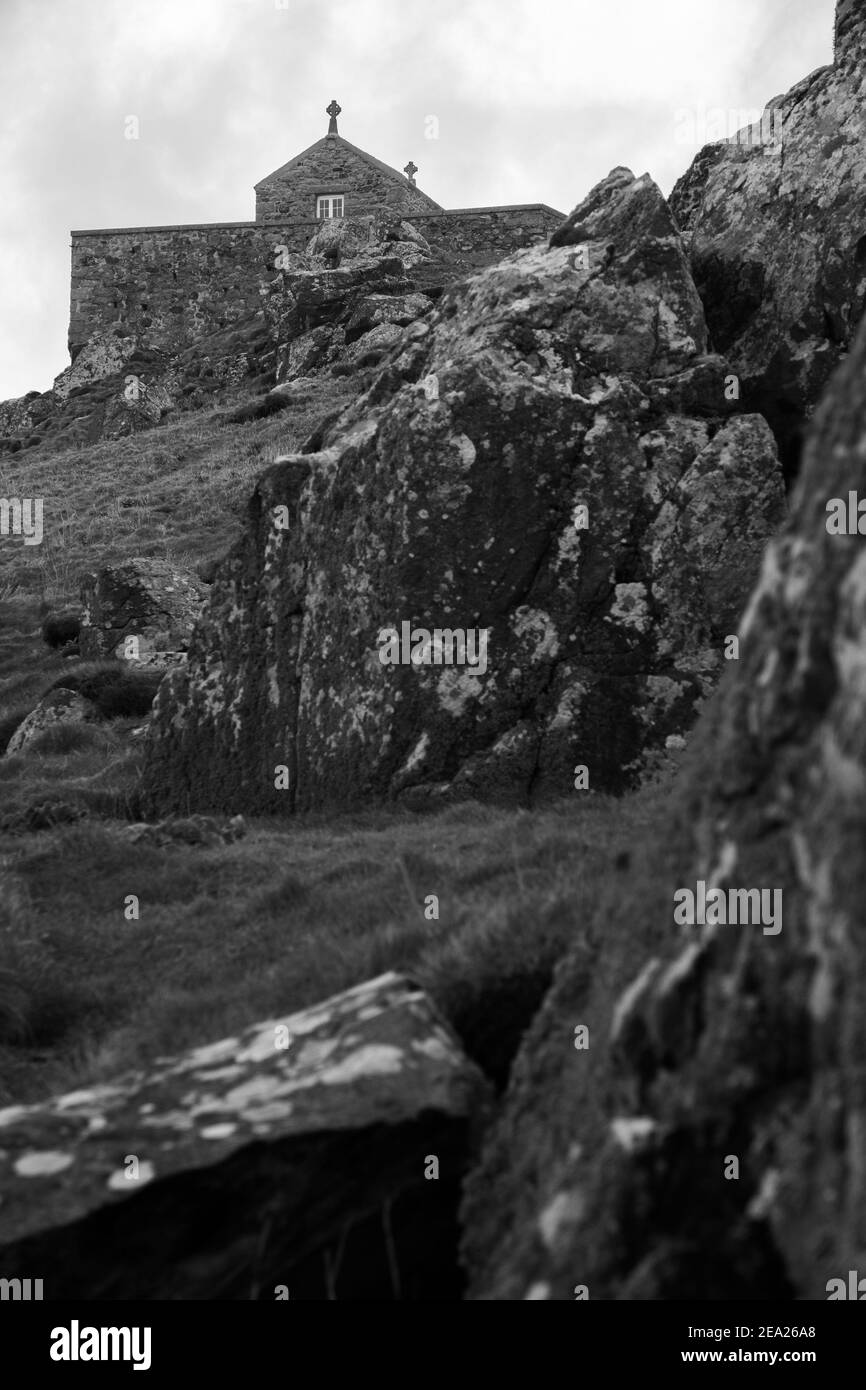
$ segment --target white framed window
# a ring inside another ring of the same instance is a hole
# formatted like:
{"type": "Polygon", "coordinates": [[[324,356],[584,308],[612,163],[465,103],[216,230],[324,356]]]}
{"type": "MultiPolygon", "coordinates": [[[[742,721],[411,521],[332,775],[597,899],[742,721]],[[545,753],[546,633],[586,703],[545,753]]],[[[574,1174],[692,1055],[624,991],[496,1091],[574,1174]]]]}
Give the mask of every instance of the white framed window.
{"type": "Polygon", "coordinates": [[[342,194],[333,194],[331,195],[320,195],[317,200],[317,218],[322,219],[342,218],[344,214],[344,198],[342,194]]]}

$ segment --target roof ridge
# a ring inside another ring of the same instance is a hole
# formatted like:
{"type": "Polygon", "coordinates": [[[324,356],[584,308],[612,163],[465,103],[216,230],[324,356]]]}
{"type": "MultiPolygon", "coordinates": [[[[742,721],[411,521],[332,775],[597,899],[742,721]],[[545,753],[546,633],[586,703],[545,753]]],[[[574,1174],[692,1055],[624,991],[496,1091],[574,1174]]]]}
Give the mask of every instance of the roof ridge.
{"type": "MultiPolygon", "coordinates": [[[[328,140],[336,137],[326,135],[307,147],[283,165],[277,168],[253,186],[255,191],[266,182],[289,169],[304,157],[320,146],[325,144],[328,140]]],[[[342,137],[337,136],[338,139],[342,137]]]]}

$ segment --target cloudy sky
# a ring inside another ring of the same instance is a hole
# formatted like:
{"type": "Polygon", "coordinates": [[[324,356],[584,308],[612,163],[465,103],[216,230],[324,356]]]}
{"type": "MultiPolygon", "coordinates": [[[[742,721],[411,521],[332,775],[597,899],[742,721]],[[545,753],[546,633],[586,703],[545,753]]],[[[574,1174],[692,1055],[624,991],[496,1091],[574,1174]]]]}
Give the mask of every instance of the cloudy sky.
{"type": "Polygon", "coordinates": [[[487,0],[39,0],[0,0],[0,50],[4,57],[0,104],[0,400],[47,388],[68,362],[69,230],[91,228],[253,219],[253,184],[327,132],[325,107],[333,96],[341,103],[340,134],[399,169],[413,158],[419,185],[446,208],[541,201],[567,212],[616,164],[652,174],[666,194],[722,113],[749,113],[831,58],[834,0],[487,0]]]}

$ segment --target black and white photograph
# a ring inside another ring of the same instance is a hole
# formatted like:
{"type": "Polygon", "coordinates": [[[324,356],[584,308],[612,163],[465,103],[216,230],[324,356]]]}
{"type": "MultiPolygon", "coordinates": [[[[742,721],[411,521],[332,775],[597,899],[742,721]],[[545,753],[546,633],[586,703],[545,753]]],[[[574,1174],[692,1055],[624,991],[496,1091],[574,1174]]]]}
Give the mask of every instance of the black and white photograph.
{"type": "Polygon", "coordinates": [[[254,1369],[306,1325],[293,1303],[569,1302],[571,1339],[611,1375],[704,1363],[808,1364],[830,1377],[831,1356],[862,1346],[862,1324],[824,1304],[866,1301],[866,3],[863,0],[110,0],[0,0],[0,1337],[14,1337],[23,1373],[89,1376],[100,1361],[165,1382],[193,1364],[202,1376],[254,1369]],[[227,1308],[196,1325],[194,1304],[287,1304],[253,1315],[227,1308]],[[208,1325],[222,1340],[190,1361],[191,1327],[208,1325]]]}

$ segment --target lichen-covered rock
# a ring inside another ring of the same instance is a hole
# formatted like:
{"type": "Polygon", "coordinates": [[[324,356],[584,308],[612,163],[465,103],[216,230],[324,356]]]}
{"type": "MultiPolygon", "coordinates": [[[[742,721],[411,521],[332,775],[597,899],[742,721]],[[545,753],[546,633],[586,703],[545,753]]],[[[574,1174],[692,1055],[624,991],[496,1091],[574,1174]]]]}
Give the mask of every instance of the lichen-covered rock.
{"type": "Polygon", "coordinates": [[[381,322],[356,339],[346,353],[348,360],[363,361],[366,355],[373,352],[383,355],[403,341],[403,330],[398,324],[391,322],[381,322]]]}
{"type": "Polygon", "coordinates": [[[0,442],[13,442],[18,437],[20,448],[20,438],[26,436],[38,427],[45,413],[44,393],[33,391],[19,398],[13,398],[0,402],[0,442]]]}
{"type": "Polygon", "coordinates": [[[141,660],[160,653],[174,664],[174,655],[185,651],[208,589],[196,576],[164,560],[134,558],[120,564],[105,566],[98,571],[84,575],[81,581],[81,600],[83,607],[79,645],[80,656],[88,660],[110,657],[141,660]]]}
{"type": "Polygon", "coordinates": [[[120,372],[135,350],[137,344],[135,337],[122,331],[107,330],[93,335],[78,354],[74,362],[54,379],[53,390],[58,401],[65,401],[72,390],[120,372]]]}
{"type": "Polygon", "coordinates": [[[6,1278],[24,1277],[35,1268],[43,1275],[45,1299],[399,1299],[459,1297],[455,1213],[460,1181],[489,1105],[488,1086],[423,992],[400,976],[389,973],[303,1011],[258,1023],[240,1034],[155,1063],[146,1071],[29,1106],[0,1110],[0,1268],[6,1278]]]}
{"type": "Polygon", "coordinates": [[[306,247],[306,258],[321,259],[334,265],[353,258],[398,254],[407,266],[431,255],[431,246],[411,223],[403,219],[399,212],[382,207],[377,213],[364,216],[323,222],[306,247]]]}
{"type": "Polygon", "coordinates": [[[357,304],[346,325],[346,341],[350,342],[382,324],[394,324],[403,327],[424,316],[431,308],[430,300],[422,294],[412,293],[403,296],[376,294],[368,295],[357,304]]]}
{"type": "Polygon", "coordinates": [[[674,189],[670,204],[685,234],[698,288],[704,301],[712,345],[727,356],[741,378],[745,407],[764,412],[776,433],[786,471],[793,477],[799,460],[802,431],[836,365],[846,353],[866,302],[866,162],[861,158],[866,134],[866,32],[860,0],[841,0],[837,8],[835,64],[813,72],[786,94],[773,100],[759,123],[722,142],[706,146],[674,189]]]}
{"type": "MultiPolygon", "coordinates": [[[[303,255],[286,257],[263,299],[264,312],[276,350],[278,383],[289,382],[358,356],[345,348],[379,327],[405,326],[426,313],[432,305],[428,295],[415,292],[414,271],[431,262],[430,247],[411,225],[384,208],[380,214],[325,222],[315,233],[303,255]]],[[[399,333],[387,330],[378,336],[389,347],[399,340],[399,333]]]]}
{"type": "Polygon", "coordinates": [[[465,1252],[476,1298],[572,1298],[575,1285],[586,1285],[590,1299],[827,1299],[829,1281],[866,1268],[866,854],[866,522],[856,504],[866,513],[866,324],[815,417],[788,523],[768,551],[740,629],[741,651],[695,733],[681,783],[656,841],[637,847],[630,878],[597,906],[578,951],[566,961],[518,1056],[504,1110],[467,1189],[465,1252]],[[684,889],[695,895],[692,925],[683,910],[684,889]],[[580,1048],[574,1030],[589,1029],[580,1048]]]}
{"type": "Polygon", "coordinates": [[[63,724],[71,724],[98,719],[98,712],[93,704],[76,692],[62,687],[49,691],[26,717],[10,737],[5,754],[11,756],[25,751],[39,735],[48,729],[63,724]]]}
{"type": "Polygon", "coordinates": [[[772,437],[762,417],[734,415],[723,360],[707,354],[703,313],[669,209],[652,181],[617,169],[579,209],[584,243],[526,250],[448,291],[430,318],[409,325],[367,393],[306,447],[263,474],[251,503],[245,535],[221,567],[190,650],[189,668],[165,681],[156,703],[143,792],[154,813],[186,808],[283,813],[398,797],[420,804],[458,796],[517,800],[571,794],[578,763],[589,768],[590,787],[622,790],[638,779],[646,749],[684,731],[715,681],[763,546],[784,512],[781,477],[772,437]]]}
{"type": "Polygon", "coordinates": [[[314,331],[340,327],[351,318],[356,303],[372,292],[393,295],[407,295],[413,288],[398,255],[357,257],[336,267],[282,272],[280,279],[273,284],[263,303],[271,334],[280,352],[300,337],[314,331]]]}
{"type": "Polygon", "coordinates": [[[279,349],[277,375],[280,383],[271,394],[280,393],[285,383],[304,378],[330,358],[336,359],[335,348],[338,352],[344,340],[343,329],[338,325],[320,325],[291,339],[279,349]]]}
{"type": "Polygon", "coordinates": [[[374,235],[371,217],[359,218],[345,218],[323,221],[308,243],[305,256],[298,259],[302,265],[311,257],[319,258],[336,266],[344,259],[351,259],[360,255],[366,255],[373,242],[374,235]]]}

